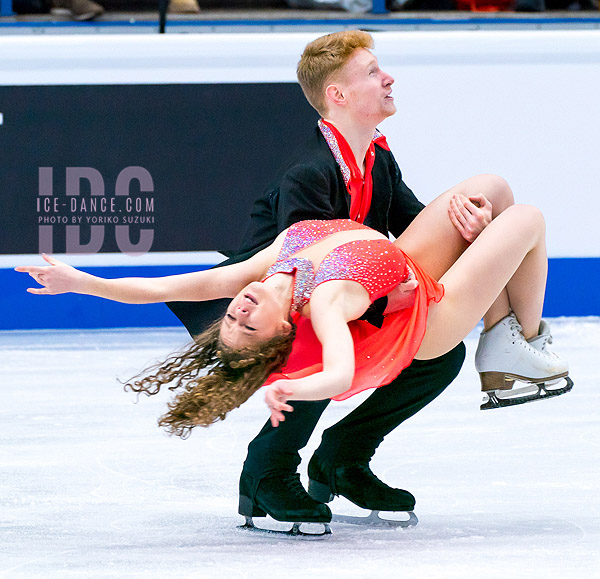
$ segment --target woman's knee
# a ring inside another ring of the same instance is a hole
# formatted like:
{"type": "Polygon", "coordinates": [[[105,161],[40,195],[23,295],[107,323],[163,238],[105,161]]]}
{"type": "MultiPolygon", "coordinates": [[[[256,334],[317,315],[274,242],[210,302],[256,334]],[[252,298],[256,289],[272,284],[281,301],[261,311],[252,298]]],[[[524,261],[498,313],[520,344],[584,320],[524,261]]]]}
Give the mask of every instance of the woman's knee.
{"type": "Polygon", "coordinates": [[[537,232],[538,234],[545,235],[545,230],[546,228],[544,216],[540,209],[532,205],[520,204],[516,204],[507,209],[507,215],[508,215],[515,220],[515,224],[522,228],[532,232],[537,232]]]}
{"type": "Polygon", "coordinates": [[[468,179],[451,188],[447,193],[452,194],[459,193],[467,197],[472,197],[481,194],[485,196],[492,204],[492,212],[494,218],[510,206],[514,204],[514,198],[512,190],[510,186],[506,180],[498,175],[492,174],[479,174],[468,179]]]}
{"type": "Polygon", "coordinates": [[[514,205],[514,198],[512,190],[508,182],[501,176],[493,174],[484,174],[479,176],[482,181],[484,190],[481,192],[491,201],[493,208],[493,215],[496,216],[510,206],[514,205]]]}

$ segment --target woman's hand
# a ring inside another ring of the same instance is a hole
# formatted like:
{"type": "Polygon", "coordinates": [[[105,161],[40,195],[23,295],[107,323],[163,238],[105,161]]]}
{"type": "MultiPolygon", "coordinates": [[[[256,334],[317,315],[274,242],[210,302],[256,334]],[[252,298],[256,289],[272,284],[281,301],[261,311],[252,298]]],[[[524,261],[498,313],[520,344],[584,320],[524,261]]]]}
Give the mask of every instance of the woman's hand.
{"type": "Polygon", "coordinates": [[[44,287],[39,288],[27,288],[28,293],[43,295],[54,295],[71,292],[80,293],[85,293],[84,289],[89,275],[74,268],[46,254],[42,254],[43,259],[50,265],[46,266],[17,266],[14,271],[27,273],[38,283],[44,287]]]}
{"type": "Polygon", "coordinates": [[[265,396],[265,401],[271,412],[271,423],[273,427],[277,427],[279,423],[285,421],[285,416],[282,411],[293,412],[293,407],[287,404],[288,397],[293,395],[293,391],[290,387],[290,383],[293,380],[277,380],[270,385],[265,396]]]}
{"type": "Polygon", "coordinates": [[[460,194],[456,194],[452,196],[448,210],[450,219],[454,226],[465,240],[472,243],[483,230],[492,220],[492,203],[482,194],[472,196],[468,198],[460,194]]]}
{"type": "Polygon", "coordinates": [[[419,283],[415,276],[413,271],[407,266],[408,272],[408,277],[387,295],[388,301],[384,314],[385,315],[410,307],[414,304],[417,288],[419,283]]]}

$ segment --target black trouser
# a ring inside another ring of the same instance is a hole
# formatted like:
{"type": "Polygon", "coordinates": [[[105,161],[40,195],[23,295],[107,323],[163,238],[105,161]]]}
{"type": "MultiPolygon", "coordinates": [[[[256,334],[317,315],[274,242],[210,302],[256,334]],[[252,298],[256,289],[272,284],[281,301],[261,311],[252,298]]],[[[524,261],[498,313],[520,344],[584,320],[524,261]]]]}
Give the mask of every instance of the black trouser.
{"type": "MultiPolygon", "coordinates": [[[[386,435],[437,397],[457,376],[465,358],[465,347],[462,343],[448,353],[436,359],[424,361],[416,360],[391,383],[377,389],[361,404],[343,419],[323,432],[321,443],[315,453],[328,463],[338,465],[353,462],[368,462],[386,435]]],[[[295,472],[301,460],[298,451],[306,445],[320,417],[331,400],[311,402],[300,401],[290,402],[295,411],[286,414],[286,420],[274,429],[268,421],[254,440],[249,444],[247,457],[243,467],[245,472],[257,479],[285,473],[295,472]]]]}

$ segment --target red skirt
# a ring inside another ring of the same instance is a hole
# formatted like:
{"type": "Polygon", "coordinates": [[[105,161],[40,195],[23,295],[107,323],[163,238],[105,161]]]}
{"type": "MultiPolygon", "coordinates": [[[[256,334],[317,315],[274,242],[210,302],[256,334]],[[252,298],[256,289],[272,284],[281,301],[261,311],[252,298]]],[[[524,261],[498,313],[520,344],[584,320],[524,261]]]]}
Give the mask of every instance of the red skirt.
{"type": "MultiPolygon", "coordinates": [[[[351,387],[346,391],[334,397],[333,400],[344,400],[355,394],[371,388],[376,388],[390,383],[413,361],[425,334],[428,310],[430,301],[439,302],[444,294],[443,285],[436,281],[405,253],[406,260],[419,282],[413,306],[385,316],[382,327],[378,328],[363,320],[356,320],[348,323],[354,341],[355,359],[355,373],[351,387]]],[[[313,330],[309,319],[300,316],[295,320],[298,329],[289,360],[281,371],[270,376],[265,386],[279,379],[296,379],[322,371],[322,347],[313,330]]]]}

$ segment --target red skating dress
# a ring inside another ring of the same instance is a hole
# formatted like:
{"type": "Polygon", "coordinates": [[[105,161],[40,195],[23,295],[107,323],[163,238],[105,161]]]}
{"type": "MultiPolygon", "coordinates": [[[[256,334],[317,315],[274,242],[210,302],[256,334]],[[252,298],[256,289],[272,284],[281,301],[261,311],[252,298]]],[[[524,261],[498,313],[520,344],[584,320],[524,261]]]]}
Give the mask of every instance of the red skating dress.
{"type": "Polygon", "coordinates": [[[384,239],[350,241],[337,247],[327,254],[315,273],[313,264],[308,258],[294,257],[296,253],[340,231],[369,229],[368,227],[350,220],[338,220],[325,221],[304,221],[296,223],[289,228],[276,263],[268,271],[265,279],[277,273],[291,273],[295,274],[292,308],[297,331],[290,358],[282,370],[270,376],[266,384],[282,378],[295,379],[322,371],[322,348],[312,328],[311,321],[297,313],[309,301],[313,291],[319,284],[334,280],[349,280],[358,282],[366,289],[372,301],[386,295],[407,277],[407,264],[419,282],[413,306],[386,316],[380,329],[363,320],[356,320],[349,323],[355,350],[355,375],[350,389],[332,399],[343,400],[361,391],[390,383],[413,359],[420,346],[425,332],[428,307],[431,300],[439,301],[443,295],[443,287],[423,270],[394,244],[384,239]]]}

